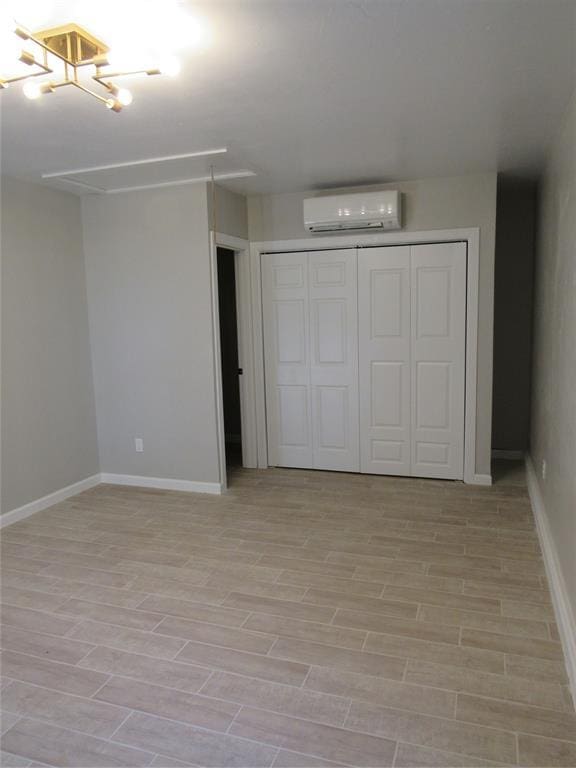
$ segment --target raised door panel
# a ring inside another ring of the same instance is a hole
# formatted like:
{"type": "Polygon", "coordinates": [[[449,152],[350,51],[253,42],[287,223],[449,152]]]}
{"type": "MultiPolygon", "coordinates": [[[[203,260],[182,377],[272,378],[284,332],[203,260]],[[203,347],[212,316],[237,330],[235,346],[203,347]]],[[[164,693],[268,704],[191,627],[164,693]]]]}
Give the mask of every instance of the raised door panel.
{"type": "Polygon", "coordinates": [[[366,473],[410,475],[410,246],[394,247],[368,248],[358,249],[359,345],[359,358],[361,471],[366,473]]]}
{"type": "Polygon", "coordinates": [[[357,257],[355,248],[335,251],[322,251],[309,254],[310,343],[311,365],[310,369],[313,436],[314,467],[319,469],[359,471],[358,374],[357,277],[357,257]]]}
{"type": "Polygon", "coordinates": [[[462,243],[446,243],[411,246],[412,341],[411,346],[412,390],[411,395],[412,425],[412,474],[416,476],[453,479],[463,479],[464,447],[466,288],[466,245],[462,243]]]}
{"type": "Polygon", "coordinates": [[[313,467],[313,460],[310,375],[308,280],[308,253],[264,255],[262,259],[262,276],[265,366],[269,462],[273,465],[296,467],[313,467]]]}

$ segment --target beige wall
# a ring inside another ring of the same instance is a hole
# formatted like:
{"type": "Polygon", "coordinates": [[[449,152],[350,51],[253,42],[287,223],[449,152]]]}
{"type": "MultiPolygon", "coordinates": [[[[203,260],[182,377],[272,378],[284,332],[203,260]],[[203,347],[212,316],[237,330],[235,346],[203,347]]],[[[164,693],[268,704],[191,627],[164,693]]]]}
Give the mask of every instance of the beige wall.
{"type": "MultiPolygon", "coordinates": [[[[476,473],[490,474],[492,394],[493,316],[494,292],[494,266],[497,178],[495,173],[478,175],[407,181],[376,186],[369,189],[397,188],[403,193],[404,213],[404,231],[411,231],[475,227],[480,227],[480,261],[477,416],[476,473]]],[[[250,241],[262,241],[293,239],[310,237],[303,227],[302,204],[303,198],[323,193],[304,192],[248,197],[248,214],[250,241]]]]}
{"type": "Polygon", "coordinates": [[[207,482],[219,482],[215,407],[207,185],[203,184],[106,196],[86,196],[83,200],[83,220],[101,472],[207,482]],[[134,437],[144,439],[144,453],[135,453],[134,437]]]}
{"type": "Polygon", "coordinates": [[[576,617],[576,97],[551,152],[540,192],[539,239],[536,270],[535,335],[533,374],[531,453],[544,503],[550,530],[573,611],[576,617]],[[542,463],[545,459],[547,467],[546,478],[542,477],[542,463]]]}
{"type": "Polygon", "coordinates": [[[79,199],[75,196],[7,178],[2,178],[1,194],[2,320],[1,352],[2,356],[2,512],[8,512],[99,472],[90,352],[80,209],[79,199]]]}

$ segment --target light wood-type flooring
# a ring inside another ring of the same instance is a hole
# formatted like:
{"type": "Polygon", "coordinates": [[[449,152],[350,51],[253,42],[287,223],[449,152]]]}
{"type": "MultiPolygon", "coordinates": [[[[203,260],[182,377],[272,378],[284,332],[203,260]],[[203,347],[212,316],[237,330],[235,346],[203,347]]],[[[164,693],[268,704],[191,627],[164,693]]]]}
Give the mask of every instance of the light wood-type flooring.
{"type": "Polygon", "coordinates": [[[238,768],[314,768],[318,766],[576,766],[576,721],[522,468],[509,462],[498,469],[493,487],[473,487],[458,483],[294,470],[233,470],[229,492],[221,497],[101,485],[9,527],[2,531],[2,766],[234,766],[238,768]]]}

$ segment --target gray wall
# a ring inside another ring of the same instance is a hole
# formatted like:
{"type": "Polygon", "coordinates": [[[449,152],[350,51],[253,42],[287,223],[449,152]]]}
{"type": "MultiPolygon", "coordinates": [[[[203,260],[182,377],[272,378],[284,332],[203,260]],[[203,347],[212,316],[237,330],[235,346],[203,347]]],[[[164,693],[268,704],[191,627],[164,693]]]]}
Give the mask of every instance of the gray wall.
{"type": "Polygon", "coordinates": [[[498,182],[495,262],[494,355],[492,448],[504,450],[526,451],[529,443],[533,305],[533,294],[537,190],[536,183],[500,176],[498,182]]]}
{"type": "Polygon", "coordinates": [[[212,193],[211,185],[207,185],[210,225],[210,229],[216,232],[248,240],[248,225],[247,202],[246,197],[216,184],[212,193]]]}
{"type": "Polygon", "coordinates": [[[540,191],[539,238],[536,271],[535,333],[531,440],[531,454],[538,476],[550,529],[573,610],[576,617],[576,97],[574,99],[561,131],[554,144],[540,191]],[[545,459],[547,466],[546,478],[542,478],[542,463],[545,459]]]}
{"type": "MultiPolygon", "coordinates": [[[[491,442],[493,333],[494,263],[496,211],[496,173],[467,176],[407,181],[376,186],[368,189],[396,188],[403,192],[404,212],[404,231],[410,231],[476,227],[480,227],[480,263],[477,416],[476,473],[490,474],[491,442]]],[[[248,197],[249,232],[251,241],[283,240],[310,237],[303,227],[302,204],[303,199],[323,192],[304,192],[248,197]]]]}
{"type": "Polygon", "coordinates": [[[86,262],[101,472],[207,482],[219,482],[215,408],[207,186],[203,184],[105,196],[86,196],[83,200],[84,243],[86,262]],[[134,437],[144,438],[144,453],[135,453],[134,437]]]}
{"type": "Polygon", "coordinates": [[[97,473],[99,469],[90,352],[80,209],[79,199],[75,196],[7,178],[2,178],[1,195],[2,221],[1,239],[2,271],[2,489],[1,510],[7,512],[97,473]]]}

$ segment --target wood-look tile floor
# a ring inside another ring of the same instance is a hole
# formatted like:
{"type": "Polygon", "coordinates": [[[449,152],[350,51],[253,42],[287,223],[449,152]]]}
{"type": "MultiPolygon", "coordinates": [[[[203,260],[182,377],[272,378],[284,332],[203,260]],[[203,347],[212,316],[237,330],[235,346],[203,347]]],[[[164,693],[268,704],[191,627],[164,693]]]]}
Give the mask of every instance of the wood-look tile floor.
{"type": "Polygon", "coordinates": [[[290,470],[234,471],[230,491],[222,498],[102,485],[13,525],[2,532],[3,766],[218,766],[296,768],[323,766],[576,766],[576,721],[522,470],[510,463],[490,489],[456,483],[290,470]]]}

